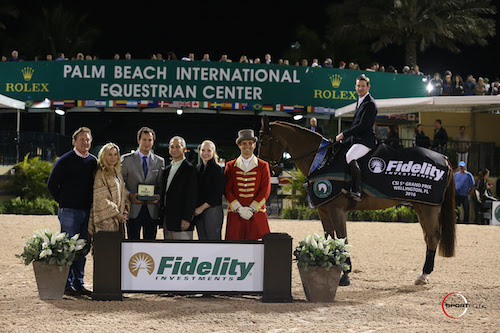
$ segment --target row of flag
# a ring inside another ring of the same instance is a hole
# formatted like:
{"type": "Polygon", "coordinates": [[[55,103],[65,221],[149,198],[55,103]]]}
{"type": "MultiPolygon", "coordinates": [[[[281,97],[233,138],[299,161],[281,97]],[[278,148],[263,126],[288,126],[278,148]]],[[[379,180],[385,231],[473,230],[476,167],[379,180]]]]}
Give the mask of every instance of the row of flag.
{"type": "Polygon", "coordinates": [[[188,102],[176,101],[163,101],[141,100],[63,100],[61,101],[51,101],[51,106],[64,107],[120,107],[165,108],[169,107],[174,108],[197,108],[210,109],[243,110],[271,111],[297,112],[301,113],[305,112],[324,113],[328,113],[333,114],[336,110],[332,108],[293,105],[273,104],[245,103],[213,102],[192,101],[188,102]]]}

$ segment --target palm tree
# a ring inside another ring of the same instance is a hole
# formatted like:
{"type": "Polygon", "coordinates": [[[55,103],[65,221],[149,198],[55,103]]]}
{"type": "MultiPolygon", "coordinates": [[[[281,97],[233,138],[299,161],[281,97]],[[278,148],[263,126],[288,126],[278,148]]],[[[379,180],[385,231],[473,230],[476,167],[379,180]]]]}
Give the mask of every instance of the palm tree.
{"type": "Polygon", "coordinates": [[[332,21],[329,25],[329,36],[334,41],[341,41],[350,40],[357,43],[370,42],[372,51],[376,52],[392,44],[405,46],[405,64],[412,65],[417,64],[417,49],[422,52],[432,45],[457,53],[461,51],[459,44],[467,46],[478,44],[482,46],[487,45],[487,37],[495,36],[495,21],[493,17],[496,13],[496,9],[489,0],[377,0],[373,1],[347,0],[340,4],[336,4],[329,7],[329,13],[332,21]]]}

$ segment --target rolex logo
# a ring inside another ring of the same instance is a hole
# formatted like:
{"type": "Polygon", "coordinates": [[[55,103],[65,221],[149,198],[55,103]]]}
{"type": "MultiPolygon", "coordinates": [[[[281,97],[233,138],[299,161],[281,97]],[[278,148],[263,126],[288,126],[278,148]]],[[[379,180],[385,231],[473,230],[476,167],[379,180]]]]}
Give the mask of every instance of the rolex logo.
{"type": "Polygon", "coordinates": [[[338,74],[334,74],[329,77],[333,88],[337,88],[339,87],[343,77],[338,74]]]}
{"type": "Polygon", "coordinates": [[[135,254],[130,258],[129,263],[129,269],[132,275],[136,277],[141,269],[143,269],[147,271],[150,276],[153,273],[155,265],[153,258],[148,254],[143,252],[140,252],[135,254]]]}
{"type": "Polygon", "coordinates": [[[25,81],[30,81],[32,78],[34,71],[34,69],[30,67],[26,67],[21,70],[23,77],[25,81]]]}

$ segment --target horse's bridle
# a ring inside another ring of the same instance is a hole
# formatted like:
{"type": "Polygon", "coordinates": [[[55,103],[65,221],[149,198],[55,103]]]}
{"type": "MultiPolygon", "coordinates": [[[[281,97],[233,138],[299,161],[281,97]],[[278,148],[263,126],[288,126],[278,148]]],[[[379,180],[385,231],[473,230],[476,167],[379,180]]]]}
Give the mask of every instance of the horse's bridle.
{"type": "MultiPolygon", "coordinates": [[[[316,154],[340,143],[338,142],[330,142],[328,145],[306,153],[294,158],[288,158],[285,160],[297,161],[305,158],[311,155],[316,154]]],[[[284,147],[279,140],[273,137],[271,130],[263,130],[265,129],[259,131],[259,141],[263,142],[261,138],[263,134],[270,136],[267,140],[270,145],[270,150],[272,153],[272,144],[275,143],[279,145],[285,152],[287,147],[284,147]]],[[[282,169],[279,165],[279,161],[284,159],[282,157],[278,160],[272,159],[272,155],[268,162],[271,168],[275,170],[281,171],[282,169]]],[[[265,159],[262,155],[261,157],[265,159]]]]}

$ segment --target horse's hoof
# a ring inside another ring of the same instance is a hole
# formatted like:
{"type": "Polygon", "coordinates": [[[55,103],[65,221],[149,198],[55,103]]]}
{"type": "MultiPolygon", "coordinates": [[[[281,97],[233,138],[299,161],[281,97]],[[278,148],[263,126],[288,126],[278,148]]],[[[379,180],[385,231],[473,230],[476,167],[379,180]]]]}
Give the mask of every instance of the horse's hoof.
{"type": "Polygon", "coordinates": [[[424,285],[429,284],[429,282],[428,278],[421,275],[415,280],[415,285],[424,285]]]}
{"type": "Polygon", "coordinates": [[[341,275],[340,281],[339,282],[339,286],[349,286],[350,284],[350,279],[348,275],[343,275],[345,274],[341,275]]]}

